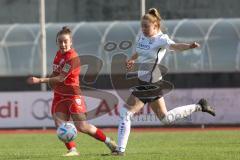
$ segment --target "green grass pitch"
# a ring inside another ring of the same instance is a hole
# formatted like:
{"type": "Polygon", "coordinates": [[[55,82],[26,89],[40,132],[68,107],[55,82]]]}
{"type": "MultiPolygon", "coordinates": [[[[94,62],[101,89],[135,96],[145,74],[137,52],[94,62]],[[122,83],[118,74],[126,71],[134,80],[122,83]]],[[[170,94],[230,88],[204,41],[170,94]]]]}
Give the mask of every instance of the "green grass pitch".
{"type": "MultiPolygon", "coordinates": [[[[126,156],[122,157],[105,156],[109,151],[105,146],[105,145],[86,135],[80,133],[76,141],[77,143],[78,149],[81,155],[78,157],[61,157],[62,154],[66,153],[66,147],[57,139],[55,134],[51,133],[39,134],[0,134],[0,160],[13,160],[17,159],[24,160],[63,160],[67,159],[76,160],[111,160],[115,159],[134,160],[215,160],[240,160],[240,131],[214,131],[180,131],[174,132],[170,131],[148,132],[132,132],[129,141],[126,156]]],[[[116,139],[117,133],[116,132],[106,133],[115,139],[116,139]]]]}

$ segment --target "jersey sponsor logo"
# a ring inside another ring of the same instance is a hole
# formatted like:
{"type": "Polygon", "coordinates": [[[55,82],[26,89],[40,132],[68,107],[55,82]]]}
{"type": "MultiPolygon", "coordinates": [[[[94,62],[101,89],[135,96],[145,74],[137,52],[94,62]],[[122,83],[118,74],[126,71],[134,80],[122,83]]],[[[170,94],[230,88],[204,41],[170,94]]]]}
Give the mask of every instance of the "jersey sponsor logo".
{"type": "Polygon", "coordinates": [[[137,43],[137,48],[144,49],[145,50],[149,50],[150,49],[150,45],[139,43],[137,43]]]}
{"type": "Polygon", "coordinates": [[[66,73],[68,73],[70,71],[71,67],[71,65],[66,63],[63,68],[62,71],[66,73]]]}

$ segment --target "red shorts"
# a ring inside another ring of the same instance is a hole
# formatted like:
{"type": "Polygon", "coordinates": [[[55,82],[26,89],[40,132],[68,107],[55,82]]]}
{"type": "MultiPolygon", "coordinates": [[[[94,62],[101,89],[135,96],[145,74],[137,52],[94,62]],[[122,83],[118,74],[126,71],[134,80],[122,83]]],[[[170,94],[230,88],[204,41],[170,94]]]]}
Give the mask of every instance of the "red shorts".
{"type": "Polygon", "coordinates": [[[57,113],[55,112],[60,112],[69,115],[74,114],[85,113],[86,111],[86,107],[84,99],[84,97],[80,95],[72,96],[67,96],[55,95],[52,104],[52,108],[51,110],[52,114],[57,113]]]}

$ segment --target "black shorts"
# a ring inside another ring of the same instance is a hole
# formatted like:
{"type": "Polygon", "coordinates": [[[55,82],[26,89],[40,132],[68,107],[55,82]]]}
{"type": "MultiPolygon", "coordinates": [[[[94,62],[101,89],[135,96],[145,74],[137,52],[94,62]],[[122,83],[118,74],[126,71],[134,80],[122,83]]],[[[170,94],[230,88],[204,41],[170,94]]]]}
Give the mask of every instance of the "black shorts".
{"type": "Polygon", "coordinates": [[[138,98],[144,103],[147,103],[152,102],[162,97],[163,97],[164,94],[168,93],[173,89],[173,85],[167,81],[161,80],[155,83],[152,83],[139,80],[139,84],[129,89],[131,90],[133,95],[138,98]]]}

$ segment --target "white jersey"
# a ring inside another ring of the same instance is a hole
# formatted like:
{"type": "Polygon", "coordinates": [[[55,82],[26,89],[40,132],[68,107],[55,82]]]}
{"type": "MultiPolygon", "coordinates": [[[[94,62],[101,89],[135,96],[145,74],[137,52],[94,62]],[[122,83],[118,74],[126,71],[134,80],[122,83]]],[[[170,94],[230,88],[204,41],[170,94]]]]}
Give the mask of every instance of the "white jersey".
{"type": "Polygon", "coordinates": [[[159,69],[158,65],[164,56],[166,52],[166,48],[167,50],[171,44],[175,44],[175,42],[171,40],[168,36],[169,35],[164,34],[160,31],[158,34],[152,37],[145,37],[142,32],[137,36],[136,41],[136,51],[138,55],[138,60],[140,64],[138,72],[138,78],[143,81],[154,83],[158,81],[162,78],[161,75],[160,69],[159,69]]]}

